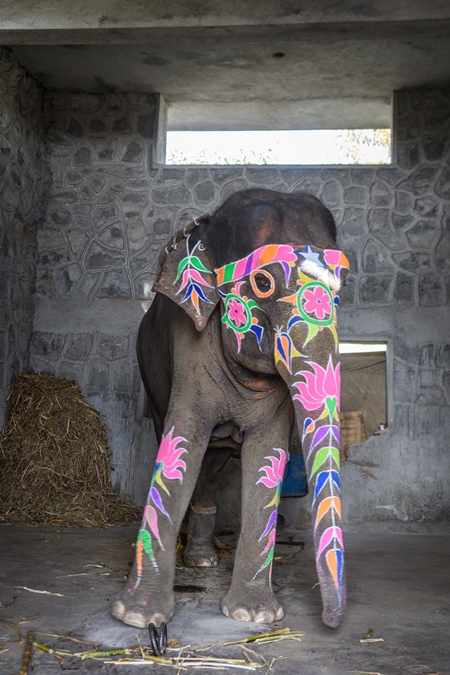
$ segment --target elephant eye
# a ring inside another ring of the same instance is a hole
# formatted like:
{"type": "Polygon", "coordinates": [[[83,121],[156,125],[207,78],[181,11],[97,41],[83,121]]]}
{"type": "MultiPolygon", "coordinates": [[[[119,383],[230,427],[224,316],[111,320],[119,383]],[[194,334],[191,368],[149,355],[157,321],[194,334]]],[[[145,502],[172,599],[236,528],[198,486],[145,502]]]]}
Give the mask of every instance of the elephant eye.
{"type": "Polygon", "coordinates": [[[255,277],[255,282],[258,288],[261,292],[267,292],[271,287],[271,283],[269,279],[265,276],[262,274],[256,274],[255,277]]]}
{"type": "Polygon", "coordinates": [[[269,297],[272,293],[275,287],[275,283],[273,278],[271,274],[263,269],[258,271],[254,271],[250,276],[250,280],[253,290],[258,297],[269,297]]]}

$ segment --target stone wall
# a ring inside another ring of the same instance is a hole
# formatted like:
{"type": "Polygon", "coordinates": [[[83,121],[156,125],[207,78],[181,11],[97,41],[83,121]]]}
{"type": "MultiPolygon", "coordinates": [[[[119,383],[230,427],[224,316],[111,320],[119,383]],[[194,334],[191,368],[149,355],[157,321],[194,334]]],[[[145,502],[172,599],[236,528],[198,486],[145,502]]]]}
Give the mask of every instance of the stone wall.
{"type": "Polygon", "coordinates": [[[3,424],[6,396],[15,373],[19,373],[29,367],[29,347],[34,309],[34,297],[36,254],[36,233],[40,207],[42,136],[42,94],[32,78],[11,59],[7,50],[0,47],[0,428],[3,424]]]}
{"type": "Polygon", "coordinates": [[[388,340],[388,399],[389,429],[353,449],[349,462],[343,469],[346,517],[348,525],[356,528],[418,531],[422,524],[426,531],[448,530],[450,515],[450,495],[448,481],[450,458],[448,442],[450,430],[450,169],[450,91],[431,88],[397,92],[394,101],[394,166],[385,172],[377,171],[377,176],[386,178],[384,187],[377,181],[371,183],[371,190],[378,189],[378,197],[372,197],[367,216],[370,239],[360,245],[359,306],[345,306],[341,314],[342,337],[371,337],[388,340]],[[376,307],[363,307],[365,289],[371,289],[376,307]]]}
{"type": "Polygon", "coordinates": [[[48,93],[45,98],[46,153],[45,168],[47,181],[45,226],[38,233],[39,258],[36,285],[37,308],[32,346],[32,365],[37,370],[48,370],[77,380],[91,403],[100,409],[109,429],[116,489],[141,501],[148,488],[151,454],[139,455],[140,435],[149,423],[137,424],[136,418],[143,405],[140,392],[140,381],[135,354],[135,333],[150,296],[151,275],[161,244],[165,241],[172,212],[163,206],[155,208],[152,202],[158,200],[158,191],[154,189],[154,199],[150,199],[150,187],[155,176],[153,168],[154,138],[156,134],[157,98],[153,95],[104,96],[48,93]]]}
{"type": "MultiPolygon", "coordinates": [[[[47,93],[44,106],[46,195],[43,221],[38,233],[38,259],[34,329],[31,351],[32,367],[75,377],[91,401],[100,408],[109,428],[117,488],[142,504],[156,447],[150,423],[143,416],[144,403],[135,357],[135,337],[140,320],[151,299],[151,289],[159,248],[168,238],[194,216],[209,211],[238,189],[255,186],[287,191],[305,190],[321,198],[337,219],[340,246],[350,258],[353,270],[344,291],[339,321],[342,339],[388,341],[388,431],[354,447],[343,470],[345,518],[349,527],[397,528],[421,521],[448,522],[450,499],[448,450],[450,390],[449,303],[450,288],[449,247],[450,198],[449,97],[447,90],[423,89],[395,94],[395,141],[393,165],[381,167],[164,167],[153,163],[158,97],[139,95],[47,93]]],[[[285,513],[294,525],[305,519],[303,503],[286,500],[285,513]]],[[[233,507],[238,498],[233,467],[222,488],[233,507]]]]}

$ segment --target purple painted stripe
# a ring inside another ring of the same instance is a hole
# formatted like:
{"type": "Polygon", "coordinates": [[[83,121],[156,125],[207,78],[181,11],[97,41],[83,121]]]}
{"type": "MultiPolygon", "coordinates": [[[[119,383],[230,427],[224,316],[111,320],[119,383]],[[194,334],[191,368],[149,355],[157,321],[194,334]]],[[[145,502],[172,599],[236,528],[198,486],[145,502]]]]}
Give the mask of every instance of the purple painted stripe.
{"type": "MultiPolygon", "coordinates": [[[[259,249],[258,249],[252,253],[243,260],[244,263],[245,261],[245,266],[243,274],[240,276],[245,276],[249,274],[253,269],[253,264],[255,256],[261,250],[259,249]]],[[[258,256],[256,262],[255,260],[256,264],[257,264],[259,260],[259,256],[258,256]]]]}
{"type": "Polygon", "coordinates": [[[317,445],[328,435],[330,429],[331,428],[327,425],[320,427],[316,432],[313,438],[313,440],[310,447],[310,451],[317,445]]]}
{"type": "Polygon", "coordinates": [[[286,287],[288,286],[291,272],[292,268],[289,264],[284,261],[281,261],[282,266],[284,270],[285,276],[285,281],[286,287]]]}
{"type": "Polygon", "coordinates": [[[150,491],[151,493],[151,497],[154,503],[159,510],[165,515],[169,517],[169,514],[164,507],[162,502],[161,497],[158,491],[155,487],[152,487],[150,491]]]}
{"type": "Polygon", "coordinates": [[[277,510],[275,509],[271,514],[269,518],[265,529],[263,533],[260,537],[258,541],[261,541],[276,524],[277,518],[277,510]]]}

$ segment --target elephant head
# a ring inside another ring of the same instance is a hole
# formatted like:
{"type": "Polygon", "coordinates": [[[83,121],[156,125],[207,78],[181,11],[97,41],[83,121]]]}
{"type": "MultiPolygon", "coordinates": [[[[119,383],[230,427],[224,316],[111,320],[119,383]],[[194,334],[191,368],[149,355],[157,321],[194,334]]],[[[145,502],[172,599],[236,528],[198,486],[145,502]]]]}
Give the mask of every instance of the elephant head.
{"type": "Polygon", "coordinates": [[[218,304],[226,357],[254,373],[279,374],[288,387],[293,403],[305,461],[311,498],[316,562],[323,604],[323,621],[332,628],[338,625],[345,607],[344,547],[342,531],[339,466],[339,413],[340,377],[336,320],[338,292],[349,265],[345,255],[336,249],[334,221],[329,211],[314,197],[301,194],[281,194],[263,190],[250,190],[230,198],[214,215],[201,218],[177,235],[162,255],[162,271],[153,289],[172,298],[190,315],[199,331],[203,330],[218,304]]]}

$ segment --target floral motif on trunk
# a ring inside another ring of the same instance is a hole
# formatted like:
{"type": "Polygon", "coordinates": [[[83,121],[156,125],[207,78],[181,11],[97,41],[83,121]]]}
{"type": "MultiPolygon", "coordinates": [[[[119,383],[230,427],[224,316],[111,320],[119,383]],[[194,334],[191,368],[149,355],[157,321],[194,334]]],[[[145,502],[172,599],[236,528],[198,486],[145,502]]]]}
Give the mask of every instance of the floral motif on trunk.
{"type": "Polygon", "coordinates": [[[189,452],[183,447],[178,447],[180,443],[188,443],[186,439],[180,436],[173,438],[174,426],[167,434],[162,436],[156,459],[147,500],[147,504],[144,509],[141,527],[136,542],[137,579],[133,590],[138,587],[142,577],[143,557],[145,551],[157,572],[158,568],[153,550],[152,537],[156,538],[162,550],[165,550],[160,537],[158,519],[158,511],[164,515],[170,520],[170,516],[163,504],[160,488],[170,498],[170,492],[162,478],[183,482],[183,474],[186,470],[186,463],[179,457],[184,453],[189,452]]]}
{"type": "Polygon", "coordinates": [[[338,342],[336,326],[337,322],[336,317],[336,308],[339,302],[339,299],[335,291],[329,288],[327,284],[321,281],[312,281],[304,274],[300,267],[298,283],[300,287],[298,291],[293,295],[280,299],[284,302],[291,302],[294,306],[291,317],[288,322],[288,334],[295,324],[302,322],[306,323],[308,329],[308,333],[304,342],[304,346],[314,338],[317,334],[325,328],[329,329],[332,333],[334,337],[336,346],[338,342]]]}
{"type": "Polygon", "coordinates": [[[293,294],[280,298],[281,302],[291,303],[293,307],[286,329],[282,334],[280,329],[275,335],[275,356],[276,362],[281,360],[286,366],[289,372],[293,372],[291,358],[285,358],[286,348],[280,349],[280,335],[286,336],[285,340],[289,345],[289,350],[294,357],[302,354],[293,352],[293,343],[290,334],[291,329],[297,324],[306,324],[308,332],[302,346],[306,346],[318,333],[325,329],[330,330],[334,337],[336,348],[338,343],[336,309],[339,303],[338,291],[341,283],[340,278],[341,270],[349,268],[348,260],[342,252],[330,249],[322,250],[313,250],[309,245],[296,252],[300,260],[297,268],[298,274],[297,286],[300,287],[293,294]]]}
{"type": "Polygon", "coordinates": [[[341,513],[339,467],[340,462],[339,451],[340,438],[339,429],[340,383],[340,364],[334,367],[330,354],[326,368],[314,362],[307,362],[313,371],[305,370],[296,373],[304,379],[293,384],[299,392],[293,396],[293,400],[298,402],[309,412],[316,412],[315,416],[305,418],[301,443],[309,442],[309,449],[306,461],[310,460],[310,482],[314,481],[313,507],[318,503],[314,526],[315,532],[326,516],[329,520],[329,525],[321,534],[316,550],[317,562],[325,553],[325,560],[340,600],[343,578],[344,548],[342,530],[340,526],[342,517],[341,513]],[[322,498],[322,491],[326,491],[327,496],[322,498]]]}
{"type": "Polygon", "coordinates": [[[261,542],[267,537],[266,545],[260,556],[268,555],[265,560],[257,572],[255,573],[254,578],[266,567],[270,566],[269,576],[271,573],[271,567],[273,559],[276,535],[277,515],[277,510],[280,500],[282,482],[288,457],[288,453],[280,448],[274,448],[274,451],[278,453],[280,457],[272,456],[268,456],[264,458],[270,461],[270,465],[263,466],[259,471],[266,474],[257,481],[256,485],[262,484],[271,489],[275,489],[275,494],[272,500],[264,507],[265,509],[273,507],[265,528],[258,541],[261,542]]]}

